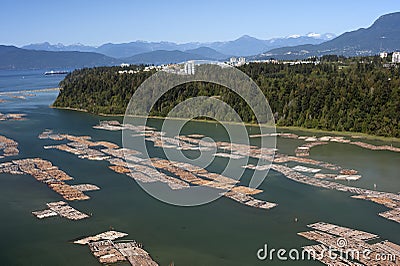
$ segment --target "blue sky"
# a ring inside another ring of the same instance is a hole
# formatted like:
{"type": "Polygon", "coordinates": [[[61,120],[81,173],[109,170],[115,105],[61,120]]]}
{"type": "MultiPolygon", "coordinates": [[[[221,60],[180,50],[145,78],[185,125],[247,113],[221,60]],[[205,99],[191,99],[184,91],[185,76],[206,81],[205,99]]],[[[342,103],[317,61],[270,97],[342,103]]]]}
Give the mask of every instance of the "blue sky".
{"type": "Polygon", "coordinates": [[[65,44],[80,43],[91,45],[98,45],[109,42],[117,43],[137,40],[185,42],[196,41],[217,41],[232,40],[246,34],[261,39],[299,34],[305,34],[309,32],[340,34],[347,31],[370,26],[373,21],[381,15],[393,12],[400,11],[400,0],[281,0],[277,1],[267,0],[262,1],[256,0],[251,1],[219,0],[178,1],[172,0],[161,1],[157,0],[144,1],[126,0],[111,0],[107,1],[99,0],[65,0],[61,1],[53,0],[34,0],[30,1],[10,0],[1,0],[0,5],[0,44],[20,45],[48,41],[52,43],[60,42],[65,44]]]}

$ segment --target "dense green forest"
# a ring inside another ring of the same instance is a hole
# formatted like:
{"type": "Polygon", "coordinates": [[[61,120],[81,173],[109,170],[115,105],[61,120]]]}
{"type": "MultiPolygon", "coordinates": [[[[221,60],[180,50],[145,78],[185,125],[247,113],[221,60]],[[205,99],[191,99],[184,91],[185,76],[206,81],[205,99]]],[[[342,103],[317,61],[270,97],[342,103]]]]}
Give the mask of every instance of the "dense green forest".
{"type": "MultiPolygon", "coordinates": [[[[370,134],[395,137],[400,137],[400,69],[392,65],[388,67],[379,57],[353,58],[347,58],[332,56],[324,56],[319,64],[293,64],[251,63],[238,68],[253,79],[262,90],[269,102],[277,124],[283,126],[295,126],[328,130],[361,132],[370,134]]],[[[123,114],[130,99],[138,86],[146,79],[152,75],[154,71],[143,71],[144,66],[132,66],[131,69],[141,69],[136,74],[119,74],[120,67],[105,67],[76,70],[68,75],[59,85],[62,89],[54,104],[57,107],[65,107],[83,109],[93,113],[116,114],[123,114]]],[[[188,98],[201,95],[208,96],[216,95],[235,109],[245,122],[255,122],[254,116],[250,109],[240,97],[226,88],[212,83],[194,82],[178,86],[163,96],[152,109],[151,114],[164,116],[177,104],[188,98]]]]}

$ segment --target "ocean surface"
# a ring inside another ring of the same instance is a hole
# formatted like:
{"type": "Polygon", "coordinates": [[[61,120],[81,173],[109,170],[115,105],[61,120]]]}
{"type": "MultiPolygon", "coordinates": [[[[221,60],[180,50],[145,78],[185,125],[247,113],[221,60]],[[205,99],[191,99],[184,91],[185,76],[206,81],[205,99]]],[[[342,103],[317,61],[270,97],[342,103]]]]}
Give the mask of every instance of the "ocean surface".
{"type": "MultiPolygon", "coordinates": [[[[121,145],[121,132],[97,130],[91,127],[108,118],[79,112],[48,108],[57,96],[58,91],[42,91],[20,98],[14,98],[9,95],[0,95],[6,102],[0,103],[0,113],[14,112],[28,114],[25,121],[0,121],[0,133],[19,142],[20,155],[1,159],[0,163],[14,159],[38,157],[48,160],[75,178],[70,184],[91,183],[100,187],[101,191],[89,192],[91,200],[69,203],[82,212],[94,214],[88,220],[72,221],[57,217],[39,220],[32,215],[31,211],[45,209],[45,203],[61,200],[60,196],[29,175],[18,175],[0,174],[0,231],[2,238],[0,245],[0,265],[100,265],[86,246],[72,244],[71,240],[84,236],[96,234],[113,228],[129,234],[128,239],[134,239],[143,243],[145,248],[160,265],[168,265],[173,262],[177,265],[323,265],[314,261],[259,261],[255,253],[266,244],[271,248],[294,248],[300,250],[302,246],[316,244],[297,235],[298,232],[307,231],[307,224],[323,221],[370,232],[396,243],[400,243],[400,228],[398,224],[382,218],[376,214],[387,209],[381,205],[350,198],[351,194],[323,189],[297,183],[272,170],[259,188],[265,191],[255,197],[279,204],[276,208],[267,211],[245,206],[227,198],[221,198],[206,205],[195,207],[179,207],[160,202],[149,195],[132,179],[108,169],[108,162],[83,160],[71,154],[56,150],[45,150],[43,146],[58,142],[50,140],[41,140],[37,137],[44,129],[52,129],[56,132],[78,135],[90,135],[95,140],[108,140],[121,145]]],[[[358,170],[363,178],[350,184],[371,189],[375,183],[380,191],[400,192],[399,171],[400,153],[367,150],[351,145],[331,143],[311,149],[311,158],[322,160],[358,170]]],[[[43,76],[44,71],[0,71],[0,92],[9,92],[56,87],[62,76],[43,76]]],[[[211,123],[191,122],[184,128],[185,134],[192,133],[204,134],[222,140],[227,140],[220,128],[211,123]]],[[[278,138],[277,148],[283,153],[292,154],[301,141],[278,138]]],[[[160,128],[163,120],[151,119],[149,125],[160,128]]],[[[154,148],[151,156],[162,156],[161,151],[154,148]]],[[[257,133],[257,129],[249,126],[248,130],[252,135],[257,133]]],[[[216,164],[224,165],[225,159],[221,158],[216,164]]],[[[250,170],[245,171],[244,180],[251,174],[250,170]]],[[[297,134],[308,135],[312,133],[297,131],[297,134]]],[[[252,144],[257,144],[259,140],[252,138],[252,144]]]]}
{"type": "Polygon", "coordinates": [[[58,83],[66,76],[64,75],[44,75],[44,73],[51,70],[43,69],[45,70],[23,70],[25,71],[17,70],[0,70],[0,92],[12,92],[24,90],[34,90],[48,88],[54,88],[58,87],[58,83]]]}

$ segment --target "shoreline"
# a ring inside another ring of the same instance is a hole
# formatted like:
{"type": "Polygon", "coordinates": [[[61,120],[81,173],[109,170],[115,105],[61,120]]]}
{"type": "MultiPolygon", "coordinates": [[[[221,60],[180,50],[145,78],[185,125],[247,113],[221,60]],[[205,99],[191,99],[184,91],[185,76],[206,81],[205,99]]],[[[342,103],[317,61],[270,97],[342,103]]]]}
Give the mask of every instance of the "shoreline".
{"type": "MultiPolygon", "coordinates": [[[[375,140],[389,142],[393,142],[400,143],[400,138],[390,137],[381,136],[358,132],[344,131],[332,131],[319,129],[298,127],[296,126],[278,126],[274,125],[277,133],[280,133],[279,130],[285,130],[300,131],[312,133],[328,134],[339,135],[348,137],[352,137],[356,136],[357,138],[371,140],[375,140]]],[[[68,107],[57,107],[50,104],[50,108],[64,110],[75,111],[87,113],[104,117],[124,117],[126,114],[107,114],[101,113],[97,114],[89,112],[85,109],[74,108],[68,107]]],[[[166,120],[164,119],[178,120],[182,120],[182,118],[170,118],[172,117],[167,118],[159,116],[147,116],[147,118],[155,119],[159,119],[166,120]]],[[[201,119],[196,120],[196,122],[211,123],[217,123],[216,121],[201,119]]],[[[256,127],[261,126],[265,127],[267,125],[261,125],[249,123],[242,123],[246,126],[256,127]]],[[[225,122],[228,124],[237,125],[242,124],[235,122],[225,122]]],[[[131,116],[133,117],[142,118],[146,118],[146,116],[131,116]]]]}
{"type": "Polygon", "coordinates": [[[89,112],[85,109],[74,108],[68,107],[58,107],[51,105],[49,105],[49,108],[63,110],[75,111],[80,112],[91,114],[94,114],[89,112]]]}
{"type": "Polygon", "coordinates": [[[50,88],[36,89],[24,90],[12,91],[0,92],[0,96],[3,95],[24,94],[22,93],[44,92],[49,91],[59,91],[62,89],[58,87],[56,88],[50,88]]]}

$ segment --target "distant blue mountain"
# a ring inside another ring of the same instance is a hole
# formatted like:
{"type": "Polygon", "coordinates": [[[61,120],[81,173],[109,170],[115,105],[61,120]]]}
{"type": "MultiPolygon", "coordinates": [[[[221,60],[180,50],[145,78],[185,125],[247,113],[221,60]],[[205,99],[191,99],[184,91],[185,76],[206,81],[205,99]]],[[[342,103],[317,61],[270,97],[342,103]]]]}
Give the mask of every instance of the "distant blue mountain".
{"type": "Polygon", "coordinates": [[[223,54],[211,48],[207,47],[198,47],[200,48],[185,50],[186,53],[188,53],[201,56],[205,58],[213,59],[214,60],[227,60],[230,56],[226,54],[223,54]]]}
{"type": "Polygon", "coordinates": [[[118,58],[123,58],[132,56],[138,54],[159,50],[178,50],[178,46],[174,43],[166,42],[153,42],[135,41],[135,42],[116,44],[110,43],[104,44],[97,48],[96,51],[103,54],[113,57],[118,58]]]}

